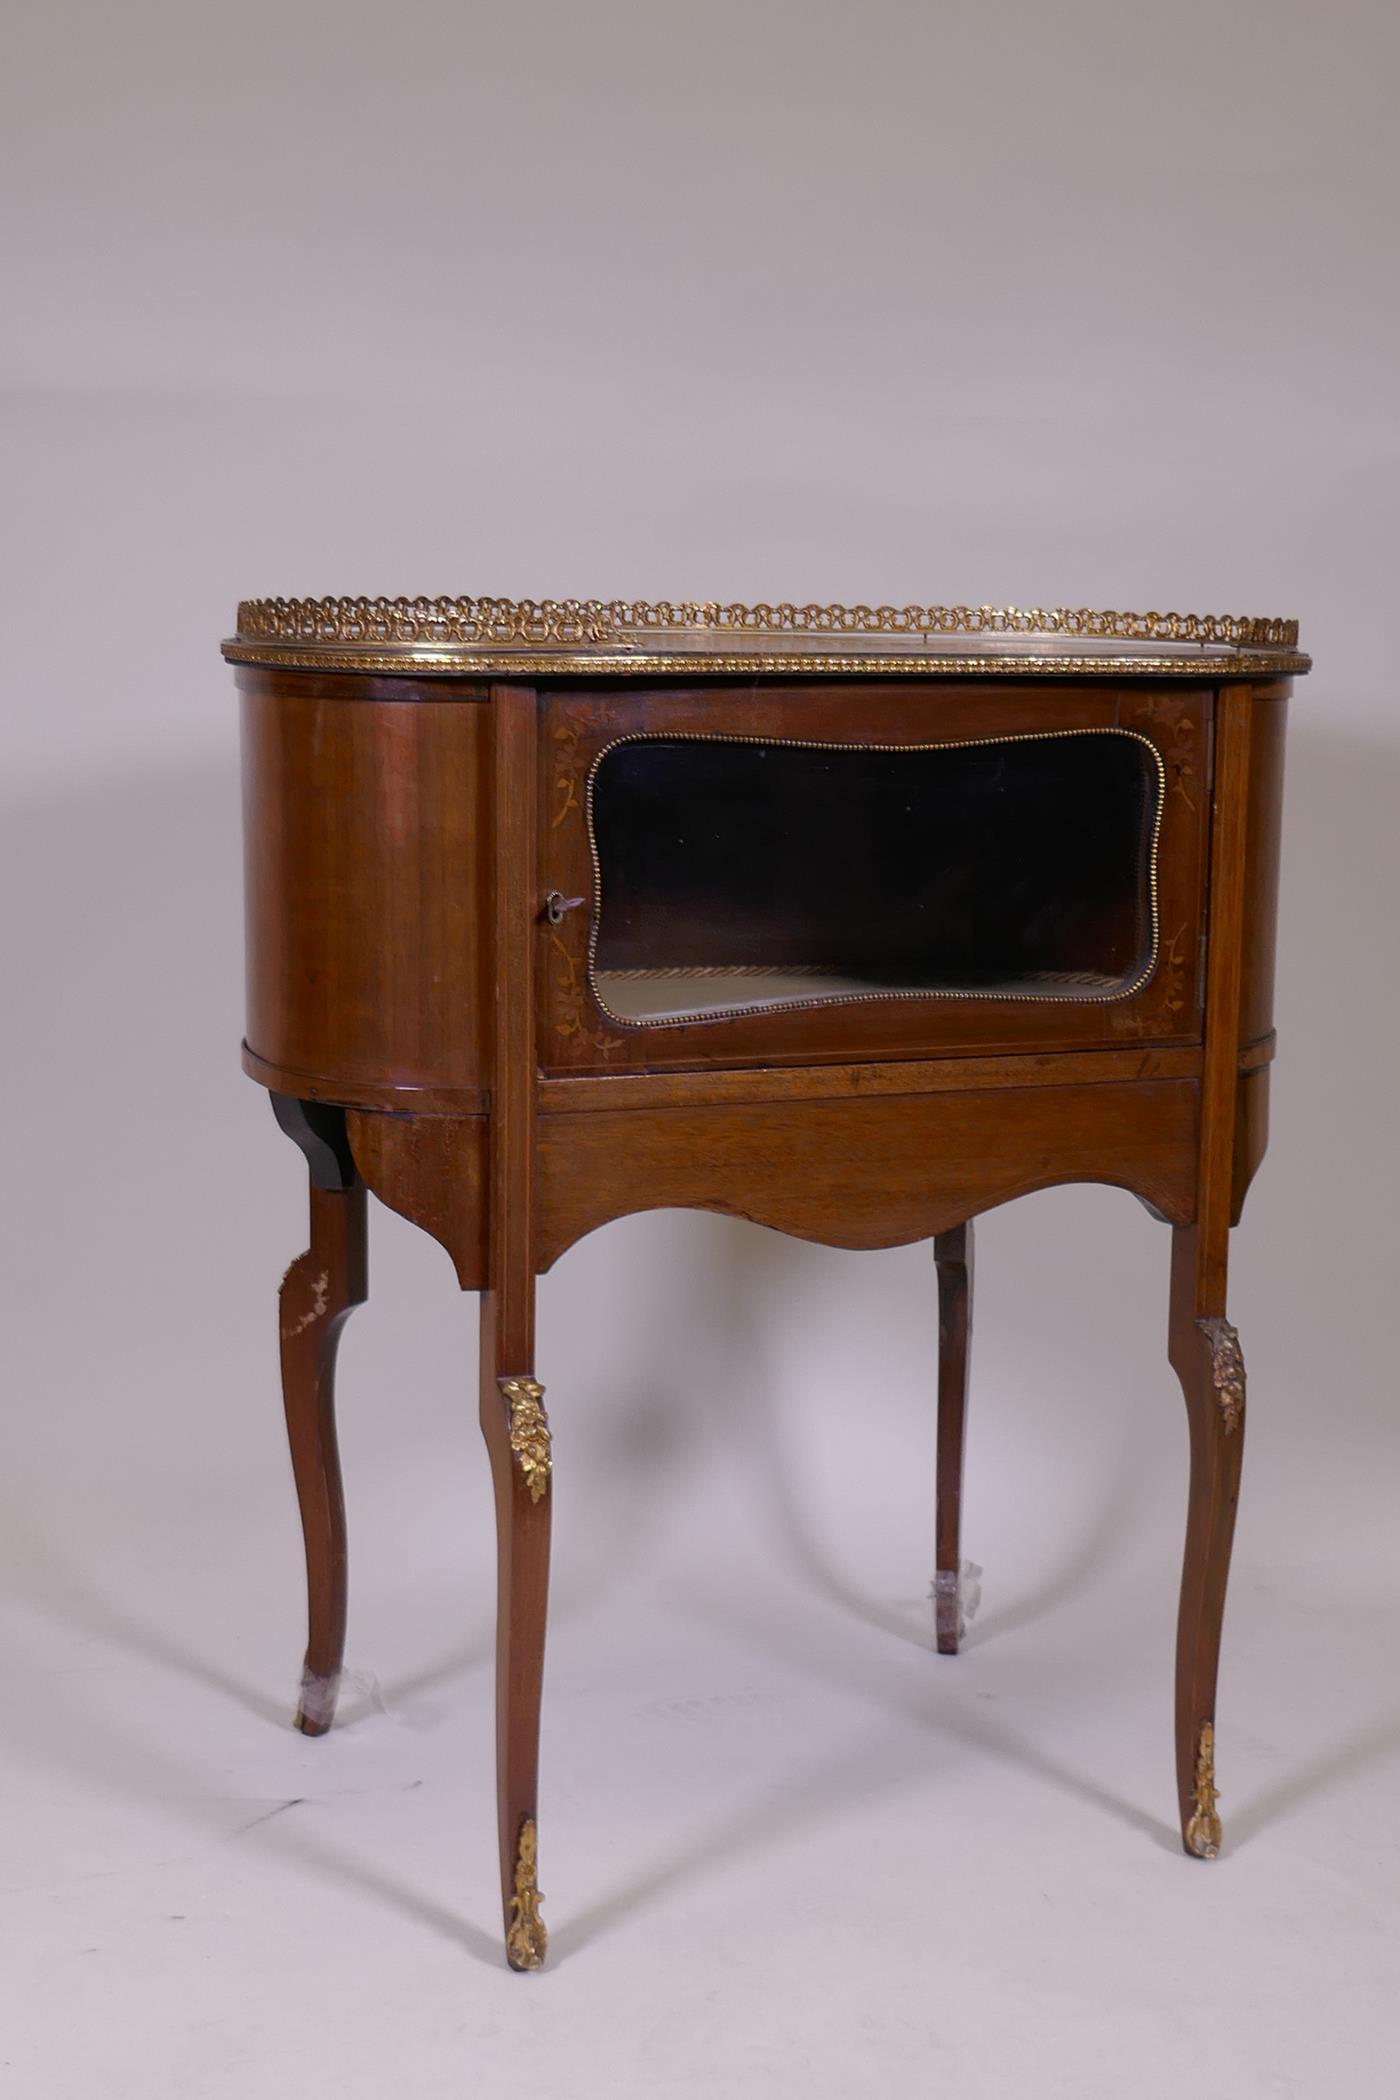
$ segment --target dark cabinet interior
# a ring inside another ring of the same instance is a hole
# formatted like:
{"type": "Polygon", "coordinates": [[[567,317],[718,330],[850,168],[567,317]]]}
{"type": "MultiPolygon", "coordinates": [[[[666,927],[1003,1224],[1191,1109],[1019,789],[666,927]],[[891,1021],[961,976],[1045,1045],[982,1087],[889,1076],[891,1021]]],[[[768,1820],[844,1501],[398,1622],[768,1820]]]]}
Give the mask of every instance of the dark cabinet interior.
{"type": "Polygon", "coordinates": [[[601,754],[590,786],[589,821],[599,896],[590,967],[595,996],[613,1019],[636,1026],[871,1000],[939,998],[1104,1002],[1126,997],[1146,982],[1156,959],[1155,852],[1161,805],[1161,763],[1153,746],[1132,731],[1102,728],[911,747],[834,745],[718,736],[656,735],[624,739],[601,754]]]}

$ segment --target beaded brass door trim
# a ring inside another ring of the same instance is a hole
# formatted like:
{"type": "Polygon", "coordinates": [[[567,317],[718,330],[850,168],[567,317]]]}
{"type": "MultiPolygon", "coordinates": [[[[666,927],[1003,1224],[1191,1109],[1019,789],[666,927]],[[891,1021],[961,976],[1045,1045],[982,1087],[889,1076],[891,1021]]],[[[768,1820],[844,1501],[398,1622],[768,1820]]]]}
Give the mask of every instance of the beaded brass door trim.
{"type": "Polygon", "coordinates": [[[876,1003],[938,1001],[1095,1005],[1117,1004],[1141,992],[1156,971],[1161,947],[1158,863],[1167,780],[1165,764],[1159,746],[1142,732],[1113,724],[1020,732],[997,737],[948,739],[921,743],[853,742],[697,732],[634,732],[614,739],[598,750],[589,767],[584,795],[584,815],[592,872],[593,891],[587,950],[587,977],[594,1002],[613,1026],[630,1030],[646,1030],[748,1019],[765,1012],[782,1013],[876,1003]],[[1149,955],[1129,983],[1083,998],[1061,992],[938,988],[877,989],[775,1001],[771,1006],[741,1005],[709,1011],[681,1011],[658,1018],[627,1017],[610,1007],[599,988],[597,958],[603,903],[602,872],[594,821],[595,787],[600,767],[611,753],[624,746],[654,742],[737,745],[815,751],[915,753],[972,749],[1030,742],[1062,741],[1094,736],[1127,738],[1145,747],[1154,764],[1156,788],[1148,855],[1149,955]]]}

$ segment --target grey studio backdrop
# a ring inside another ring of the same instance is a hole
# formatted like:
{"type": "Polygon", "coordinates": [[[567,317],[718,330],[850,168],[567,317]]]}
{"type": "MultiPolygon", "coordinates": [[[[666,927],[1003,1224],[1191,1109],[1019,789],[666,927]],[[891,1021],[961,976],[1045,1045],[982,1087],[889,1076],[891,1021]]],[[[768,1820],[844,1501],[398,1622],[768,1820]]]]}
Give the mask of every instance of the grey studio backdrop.
{"type": "Polygon", "coordinates": [[[1397,15],[1390,5],[865,5],[131,6],[52,5],[13,17],[4,74],[4,1060],[3,1871],[3,2060],[24,2096],[434,2093],[1119,2095],[1393,2092],[1400,1784],[1394,1366],[1399,666],[1391,609],[1397,518],[1397,15]],[[236,711],[215,647],[241,593],[328,590],[1034,603],[1297,614],[1319,665],[1292,708],[1271,1146],[1234,1247],[1231,1305],[1248,1357],[1252,1412],[1218,1716],[1226,1855],[1207,1869],[1180,1856],[1171,1791],[1171,1654],[1186,1475],[1185,1413],[1165,1359],[1167,1234],[1120,1191],[1050,1191],[981,1221],[966,1542],[986,1578],[965,1656],[930,1653],[935,1302],[930,1250],[839,1255],[710,1216],[640,1216],[584,1241],[542,1283],[538,1369],[549,1390],[559,1480],[540,1831],[552,1967],[522,1980],[500,1967],[491,1794],[492,1521],[473,1393],[474,1315],[437,1246],[376,1209],[369,1296],[342,1345],[341,1421],[352,1530],[351,1683],[339,1732],[312,1744],[289,1731],[304,1622],[300,1547],[276,1386],[274,1289],[306,1230],[303,1166],[242,1074],[236,711]]]}

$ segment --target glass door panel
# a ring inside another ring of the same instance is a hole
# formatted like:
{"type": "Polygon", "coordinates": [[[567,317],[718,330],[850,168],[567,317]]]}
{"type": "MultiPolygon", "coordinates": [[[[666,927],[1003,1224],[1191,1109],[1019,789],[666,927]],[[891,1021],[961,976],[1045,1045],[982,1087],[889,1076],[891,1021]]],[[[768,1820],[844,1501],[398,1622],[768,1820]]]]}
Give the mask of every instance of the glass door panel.
{"type": "Polygon", "coordinates": [[[644,735],[621,739],[600,754],[589,785],[588,816],[598,895],[589,966],[594,997],[612,1021],[637,1028],[871,1001],[938,999],[1103,1003],[1128,998],[1150,978],[1157,958],[1156,851],[1162,804],[1162,763],[1154,744],[1130,730],[1099,728],[920,746],[841,745],[720,736],[644,735]]]}

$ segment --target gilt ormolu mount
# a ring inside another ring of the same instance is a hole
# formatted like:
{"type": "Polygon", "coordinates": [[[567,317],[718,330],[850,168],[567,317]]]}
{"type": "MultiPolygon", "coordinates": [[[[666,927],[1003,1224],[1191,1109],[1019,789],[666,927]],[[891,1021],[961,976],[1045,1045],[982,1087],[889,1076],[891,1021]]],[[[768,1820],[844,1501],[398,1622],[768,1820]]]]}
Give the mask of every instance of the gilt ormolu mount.
{"type": "Polygon", "coordinates": [[[1176,1759],[1183,1844],[1198,1857],[1218,1852],[1214,1689],[1244,1432],[1245,1366],[1225,1308],[1228,1240],[1266,1142],[1284,725],[1290,677],[1307,669],[1292,622],[1155,614],[431,599],[245,603],[225,655],[242,667],[249,955],[246,1060],[311,1169],[311,1242],[282,1285],[282,1377],[309,1571],[310,1631],[298,1724],[314,1735],[331,1725],[344,1645],[346,1548],[333,1410],[335,1344],[347,1312],[366,1295],[366,1189],[438,1237],[481,1304],[480,1403],[498,1511],[498,1818],[507,1959],[518,1969],[541,1964],[537,1764],[554,1451],[534,1358],[535,1278],[581,1235],[621,1214],[666,1205],[726,1210],[835,1247],[871,1248],[932,1239],[938,1283],[937,1647],[955,1653],[974,1215],[1014,1196],[1066,1181],[1111,1182],[1139,1196],[1171,1231],[1168,1351],[1186,1398],[1192,1469],[1177,1652],[1176,1759]]]}

